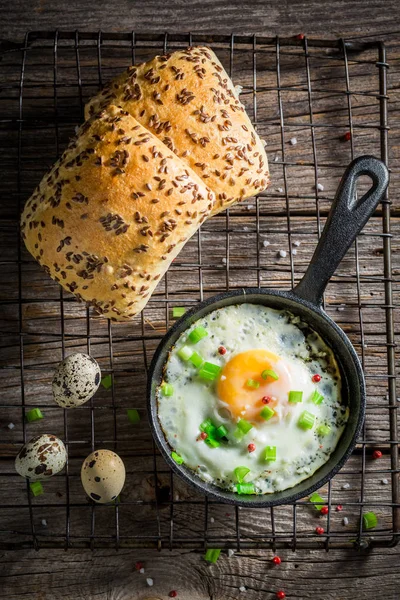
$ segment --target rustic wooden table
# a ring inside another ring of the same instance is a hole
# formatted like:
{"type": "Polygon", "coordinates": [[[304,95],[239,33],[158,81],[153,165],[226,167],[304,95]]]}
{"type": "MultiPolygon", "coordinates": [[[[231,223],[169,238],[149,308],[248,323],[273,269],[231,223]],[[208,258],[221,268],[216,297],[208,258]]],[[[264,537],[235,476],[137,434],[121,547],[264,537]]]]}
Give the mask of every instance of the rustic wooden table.
{"type": "MultiPolygon", "coordinates": [[[[0,553],[1,598],[21,600],[29,596],[38,600],[64,599],[135,600],[166,598],[170,590],[176,589],[180,600],[230,600],[243,596],[250,600],[273,599],[277,590],[285,590],[288,598],[322,600],[351,600],[355,598],[395,600],[400,599],[400,571],[399,550],[395,548],[360,554],[353,550],[303,550],[279,552],[283,562],[278,568],[271,565],[272,551],[242,551],[229,558],[224,554],[214,566],[208,566],[201,560],[199,551],[179,550],[158,552],[154,550],[78,550],[4,551],[0,553]],[[145,575],[139,574],[134,567],[137,560],[145,564],[145,575]],[[151,577],[155,583],[151,589],[146,584],[145,577],[151,577]],[[240,585],[246,587],[246,593],[239,592],[240,585]]],[[[57,0],[35,0],[28,4],[23,0],[0,3],[0,39],[21,40],[27,30],[51,30],[57,28],[68,30],[95,31],[99,29],[114,31],[180,32],[255,33],[262,35],[293,35],[303,32],[314,37],[358,36],[384,34],[396,29],[400,15],[398,0],[339,2],[335,1],[285,2],[257,1],[170,2],[121,0],[117,3],[102,1],[91,3],[69,0],[62,10],[57,0]]],[[[395,75],[400,58],[396,36],[390,35],[392,72],[390,94],[392,187],[391,198],[396,203],[396,189],[392,184],[399,176],[398,153],[399,149],[398,114],[398,86],[395,75]]],[[[394,243],[394,278],[400,267],[398,244],[394,243]]],[[[392,224],[394,231],[398,226],[398,208],[394,207],[392,224]]],[[[362,140],[362,149],[368,151],[370,140],[367,135],[362,140]]],[[[332,292],[333,299],[339,303],[347,299],[332,292]]]]}

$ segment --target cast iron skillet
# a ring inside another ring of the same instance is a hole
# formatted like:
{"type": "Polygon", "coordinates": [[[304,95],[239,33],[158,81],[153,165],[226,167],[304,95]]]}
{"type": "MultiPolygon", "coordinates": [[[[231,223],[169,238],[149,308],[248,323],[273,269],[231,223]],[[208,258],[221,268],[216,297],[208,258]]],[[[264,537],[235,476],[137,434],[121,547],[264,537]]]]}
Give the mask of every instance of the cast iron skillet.
{"type": "Polygon", "coordinates": [[[264,507],[292,502],[308,495],[326,483],[344,464],[353,450],[364,419],[366,398],[364,377],[359,359],[351,343],[342,330],[327,316],[322,307],[322,298],[326,285],[357,235],[375,210],[388,185],[389,177],[387,169],[382,162],[371,156],[362,156],[353,161],[346,170],[337,191],[329,216],[310,264],[300,283],[291,291],[278,291],[265,289],[249,288],[222,293],[199,304],[177,321],[162,340],[155,354],[150,369],[148,383],[148,412],[152,432],[163,456],[173,471],[199,491],[225,502],[242,506],[264,507]],[[183,465],[177,465],[171,458],[171,450],[165,438],[157,416],[156,390],[162,379],[163,368],[169,352],[182,332],[199,319],[218,308],[241,303],[259,304],[278,309],[287,309],[309,324],[331,347],[340,367],[342,380],[342,400],[349,405],[350,417],[338,445],[328,461],[311,476],[290,489],[266,495],[239,495],[203,481],[191,470],[183,465]],[[356,200],[356,181],[362,174],[372,178],[372,187],[360,200],[356,200]]]}

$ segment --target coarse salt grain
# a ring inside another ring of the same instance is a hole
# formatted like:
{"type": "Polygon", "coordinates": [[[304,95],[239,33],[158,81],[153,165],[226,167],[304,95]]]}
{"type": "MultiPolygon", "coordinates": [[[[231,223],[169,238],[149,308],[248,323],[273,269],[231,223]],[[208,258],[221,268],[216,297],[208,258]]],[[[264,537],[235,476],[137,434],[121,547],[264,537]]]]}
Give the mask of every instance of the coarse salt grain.
{"type": "Polygon", "coordinates": [[[145,569],[143,567],[139,569],[139,573],[144,574],[145,573],[145,569]]]}
{"type": "Polygon", "coordinates": [[[278,193],[283,193],[284,192],[283,187],[282,189],[281,187],[277,189],[278,193]]]}
{"type": "Polygon", "coordinates": [[[226,380],[226,376],[224,375],[223,374],[220,378],[221,381],[225,381],[226,380]]]}
{"type": "Polygon", "coordinates": [[[152,587],[154,582],[153,583],[153,579],[152,578],[148,578],[147,577],[146,582],[149,587],[152,587]]]}
{"type": "Polygon", "coordinates": [[[266,240],[265,239],[262,243],[265,248],[269,246],[270,244],[270,242],[266,240]]]}
{"type": "Polygon", "coordinates": [[[222,264],[226,265],[227,264],[227,260],[224,256],[222,259],[222,264]]]}
{"type": "Polygon", "coordinates": [[[47,527],[47,521],[46,519],[42,519],[41,522],[41,523],[43,527],[47,527]]]}
{"type": "Polygon", "coordinates": [[[295,249],[292,250],[292,255],[297,255],[297,250],[295,249]]]}
{"type": "Polygon", "coordinates": [[[318,191],[324,191],[324,186],[320,183],[318,183],[317,186],[316,185],[318,191]]]}
{"type": "Polygon", "coordinates": [[[214,523],[215,522],[215,518],[213,517],[210,518],[210,523],[214,523]]]}
{"type": "Polygon", "coordinates": [[[292,137],[290,140],[290,144],[294,146],[295,145],[297,144],[297,139],[296,137],[292,137]]]}
{"type": "Polygon", "coordinates": [[[239,589],[240,593],[241,591],[242,593],[247,591],[247,588],[244,586],[240,586],[239,589]]]}
{"type": "Polygon", "coordinates": [[[337,311],[342,312],[345,310],[345,305],[341,305],[337,307],[337,311]]]}
{"type": "Polygon", "coordinates": [[[342,521],[342,523],[345,527],[346,526],[349,524],[349,519],[346,517],[344,517],[342,521]]]}
{"type": "Polygon", "coordinates": [[[235,553],[233,549],[228,549],[227,554],[228,552],[228,557],[231,558],[235,553]]]}
{"type": "Polygon", "coordinates": [[[384,485],[388,485],[389,483],[388,479],[387,478],[383,478],[381,481],[382,484],[384,485]]]}
{"type": "Polygon", "coordinates": [[[342,489],[345,490],[350,489],[350,485],[349,483],[345,483],[342,485],[342,489]]]}
{"type": "Polygon", "coordinates": [[[284,250],[279,250],[278,253],[279,257],[285,258],[287,256],[287,252],[284,250]]]}
{"type": "Polygon", "coordinates": [[[277,154],[274,158],[274,162],[278,162],[279,158],[277,154]]]}
{"type": "Polygon", "coordinates": [[[249,211],[254,209],[256,207],[253,205],[247,205],[247,210],[249,211]]]}
{"type": "Polygon", "coordinates": [[[11,430],[15,428],[15,424],[11,422],[11,423],[8,424],[8,428],[11,430]]]}
{"type": "Polygon", "coordinates": [[[293,246],[298,247],[301,245],[301,242],[297,240],[293,242],[293,246]]]}

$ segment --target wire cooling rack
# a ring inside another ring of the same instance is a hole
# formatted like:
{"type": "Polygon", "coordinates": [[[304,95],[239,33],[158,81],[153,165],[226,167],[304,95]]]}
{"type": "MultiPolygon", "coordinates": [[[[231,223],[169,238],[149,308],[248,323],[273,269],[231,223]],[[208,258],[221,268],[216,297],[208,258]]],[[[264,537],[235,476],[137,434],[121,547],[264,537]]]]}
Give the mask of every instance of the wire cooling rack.
{"type": "Polygon", "coordinates": [[[368,386],[367,419],[356,450],[342,471],[320,492],[330,509],[328,515],[321,518],[307,500],[271,509],[236,509],[198,495],[172,474],[156,450],[150,434],[145,409],[146,370],[154,350],[171,323],[172,306],[191,306],[215,293],[244,286],[260,286],[288,289],[299,280],[311,257],[341,175],[351,158],[369,152],[388,162],[387,62],[385,46],[380,43],[200,35],[151,35],[128,33],[35,32],[27,34],[24,43],[2,42],[0,66],[0,143],[4,199],[1,205],[2,285],[1,289],[0,512],[0,542],[4,548],[78,547],[237,548],[318,548],[388,546],[397,543],[400,529],[397,413],[392,285],[390,204],[387,197],[337,271],[325,294],[325,309],[349,335],[362,359],[368,386]],[[128,64],[144,61],[158,53],[202,42],[212,46],[235,82],[242,87],[241,97],[261,137],[266,140],[273,183],[268,191],[206,222],[176,259],[142,314],[129,324],[111,324],[61,290],[40,269],[21,244],[18,232],[19,211],[44,173],[63,150],[78,123],[82,121],[85,101],[128,64]],[[64,412],[51,401],[51,378],[57,362],[73,351],[90,352],[100,363],[103,375],[112,374],[112,388],[100,389],[93,400],[76,410],[64,412]],[[67,445],[69,458],[66,470],[45,483],[43,496],[32,497],[25,481],[16,475],[12,464],[20,446],[34,435],[46,432],[60,436],[67,445]],[[94,505],[85,497],[79,480],[82,461],[92,450],[106,447],[118,452],[126,463],[127,481],[117,505],[94,505]],[[376,530],[364,532],[360,524],[363,511],[374,510],[379,520],[376,530]],[[46,417],[37,423],[26,423],[25,412],[39,406],[46,417]],[[138,426],[129,425],[126,408],[138,408],[142,420],[138,426]],[[374,448],[383,451],[381,460],[371,458],[374,448]],[[316,526],[324,527],[324,535],[316,535],[316,526]]]}

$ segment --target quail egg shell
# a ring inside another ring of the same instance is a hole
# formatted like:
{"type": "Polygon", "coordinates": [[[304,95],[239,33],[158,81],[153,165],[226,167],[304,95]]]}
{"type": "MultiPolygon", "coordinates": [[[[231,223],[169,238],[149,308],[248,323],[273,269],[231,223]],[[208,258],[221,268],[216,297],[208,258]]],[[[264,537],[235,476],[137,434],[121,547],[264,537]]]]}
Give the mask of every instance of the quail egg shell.
{"type": "Polygon", "coordinates": [[[120,493],[124,485],[125,479],[125,467],[123,462],[117,454],[109,450],[103,449],[92,452],[83,463],[81,471],[81,478],[82,484],[87,495],[96,502],[103,504],[115,500],[120,493]]]}
{"type": "Polygon", "coordinates": [[[67,458],[67,452],[62,440],[51,434],[43,434],[33,438],[22,447],[15,460],[15,468],[19,475],[32,481],[44,480],[49,478],[61,471],[65,466],[67,458]]]}
{"type": "Polygon", "coordinates": [[[74,353],[65,358],[58,366],[54,375],[52,386],[54,399],[57,404],[63,408],[75,408],[87,402],[95,393],[100,385],[101,375],[100,367],[95,359],[88,355],[83,353],[74,353]]]}

